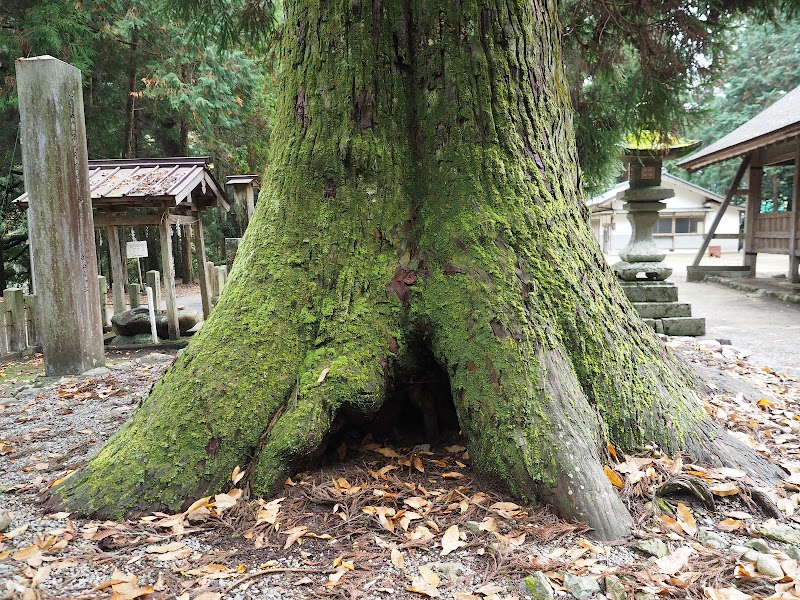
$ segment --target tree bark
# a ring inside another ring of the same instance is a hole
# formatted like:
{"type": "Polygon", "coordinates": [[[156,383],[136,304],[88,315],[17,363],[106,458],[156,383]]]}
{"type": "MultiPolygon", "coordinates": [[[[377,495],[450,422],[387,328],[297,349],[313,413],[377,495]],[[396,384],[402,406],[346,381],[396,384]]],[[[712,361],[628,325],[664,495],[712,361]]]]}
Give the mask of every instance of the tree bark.
{"type": "Polygon", "coordinates": [[[562,68],[554,4],[540,1],[414,0],[391,3],[346,0],[319,2],[288,1],[282,83],[270,168],[261,197],[220,302],[201,331],[132,418],[86,467],[54,490],[58,503],[99,516],[157,509],[175,510],[224,486],[234,465],[246,466],[248,484],[256,495],[268,492],[289,471],[311,460],[334,423],[376,414],[405,374],[418,370],[423,347],[447,374],[457,415],[476,471],[498,475],[519,498],[549,502],[564,516],[585,521],[604,539],[625,536],[633,520],[603,472],[607,442],[631,451],[653,441],[669,453],[688,452],[694,459],[739,466],[764,480],[778,476],[778,469],[735,442],[708,419],[694,395],[691,375],[632,310],[594,240],[581,199],[567,84],[562,68]]]}
{"type": "Polygon", "coordinates": [[[122,152],[124,158],[132,158],[136,156],[135,149],[136,112],[135,108],[137,73],[137,61],[136,50],[138,46],[138,30],[134,27],[131,37],[132,47],[127,76],[128,83],[126,101],[126,121],[122,152]]]}
{"type": "Polygon", "coordinates": [[[5,259],[3,247],[3,243],[2,236],[0,236],[0,291],[5,290],[7,286],[7,281],[5,273],[5,259]]]}

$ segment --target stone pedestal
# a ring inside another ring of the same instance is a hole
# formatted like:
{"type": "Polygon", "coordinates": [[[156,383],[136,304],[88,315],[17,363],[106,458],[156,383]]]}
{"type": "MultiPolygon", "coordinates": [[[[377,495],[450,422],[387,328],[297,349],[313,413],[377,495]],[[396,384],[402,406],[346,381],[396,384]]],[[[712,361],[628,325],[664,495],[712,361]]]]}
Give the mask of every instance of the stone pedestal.
{"type": "Polygon", "coordinates": [[[625,281],[633,281],[643,274],[646,279],[662,281],[671,276],[673,270],[662,263],[667,254],[657,246],[653,236],[653,228],[658,220],[658,212],[667,205],[662,201],[673,196],[675,191],[659,186],[629,189],[624,196],[626,202],[624,207],[628,212],[627,217],[631,225],[632,233],[628,245],[619,253],[622,260],[615,264],[613,268],[618,277],[625,281]]]}
{"type": "Polygon", "coordinates": [[[658,333],[674,336],[700,336],[705,335],[705,318],[691,316],[691,306],[687,303],[678,302],[678,288],[674,283],[666,281],[650,281],[641,279],[634,281],[621,281],[620,283],[626,295],[642,319],[658,333]]]}

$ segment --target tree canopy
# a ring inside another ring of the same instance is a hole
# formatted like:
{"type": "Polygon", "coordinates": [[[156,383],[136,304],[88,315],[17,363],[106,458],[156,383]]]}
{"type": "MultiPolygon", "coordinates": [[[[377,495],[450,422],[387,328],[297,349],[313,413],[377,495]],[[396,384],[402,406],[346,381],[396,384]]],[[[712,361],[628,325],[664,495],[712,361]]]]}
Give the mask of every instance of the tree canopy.
{"type": "Polygon", "coordinates": [[[712,111],[704,111],[706,104],[692,99],[709,100],[720,81],[735,70],[760,72],[764,90],[777,85],[777,76],[766,76],[766,70],[754,66],[759,62],[772,61],[771,55],[758,48],[758,44],[784,48],[790,53],[789,37],[773,38],[785,23],[788,35],[797,30],[792,21],[798,14],[799,3],[795,0],[679,0],[620,3],[609,0],[572,0],[562,4],[561,13],[564,26],[565,61],[572,91],[578,148],[587,194],[600,192],[619,171],[617,144],[626,134],[644,129],[687,137],[687,131],[701,118],[707,120],[712,111]],[[749,45],[741,39],[742,31],[750,31],[749,45]]]}

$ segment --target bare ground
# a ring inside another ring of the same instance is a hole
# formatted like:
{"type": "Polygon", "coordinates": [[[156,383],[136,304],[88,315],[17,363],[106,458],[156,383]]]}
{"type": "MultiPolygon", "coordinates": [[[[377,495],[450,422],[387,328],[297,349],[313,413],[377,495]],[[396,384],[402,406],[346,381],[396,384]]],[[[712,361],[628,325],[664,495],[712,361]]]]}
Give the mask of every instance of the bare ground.
{"type": "Polygon", "coordinates": [[[252,499],[232,481],[229,493],[198,500],[187,512],[176,515],[157,514],[126,522],[100,522],[75,518],[65,513],[45,514],[40,502],[54,483],[82,465],[129,415],[170,363],[171,355],[124,351],[107,356],[110,369],[71,379],[44,379],[41,357],[0,365],[0,598],[172,598],[208,600],[223,598],[413,598],[502,599],[535,597],[524,580],[533,575],[556,596],[612,598],[799,598],[800,529],[795,529],[795,511],[800,499],[800,476],[794,462],[800,449],[800,381],[752,364],[731,347],[674,338],[666,343],[701,368],[713,391],[703,402],[710,415],[727,424],[736,437],[786,467],[791,474],[775,489],[756,489],[741,472],[692,464],[683,456],[668,457],[653,446],[634,457],[609,449],[616,458],[607,470],[638,520],[631,538],[612,544],[595,543],[582,525],[562,522],[543,507],[520,506],[492,481],[474,476],[463,442],[457,436],[417,446],[366,437],[343,442],[315,471],[293,474],[277,497],[252,499]]]}

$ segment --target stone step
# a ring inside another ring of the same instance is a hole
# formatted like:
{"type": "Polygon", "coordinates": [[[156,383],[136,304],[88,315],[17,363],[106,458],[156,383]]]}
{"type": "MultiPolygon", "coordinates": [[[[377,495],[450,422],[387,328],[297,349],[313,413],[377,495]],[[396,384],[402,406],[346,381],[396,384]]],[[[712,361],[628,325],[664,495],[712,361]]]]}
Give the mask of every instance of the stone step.
{"type": "Polygon", "coordinates": [[[669,318],[643,318],[642,320],[656,332],[673,336],[686,336],[697,337],[705,335],[705,319],[700,317],[673,317],[669,318]]]}
{"type": "Polygon", "coordinates": [[[665,318],[661,319],[664,334],[672,336],[692,336],[696,337],[705,335],[705,319],[701,317],[674,317],[670,318],[665,318]]]}
{"type": "Polygon", "coordinates": [[[678,299],[678,290],[674,283],[665,281],[646,281],[620,281],[623,290],[628,298],[632,302],[676,302],[678,299]]]}
{"type": "Polygon", "coordinates": [[[655,319],[675,317],[691,317],[691,305],[687,303],[671,302],[633,302],[634,307],[642,318],[648,318],[655,319]]]}
{"type": "Polygon", "coordinates": [[[697,282],[705,280],[708,276],[716,276],[730,278],[745,278],[751,276],[751,268],[747,266],[701,265],[703,266],[687,266],[687,282],[697,282]]]}
{"type": "Polygon", "coordinates": [[[647,318],[642,318],[642,321],[655,331],[657,333],[663,334],[663,325],[661,319],[647,318]]]}

